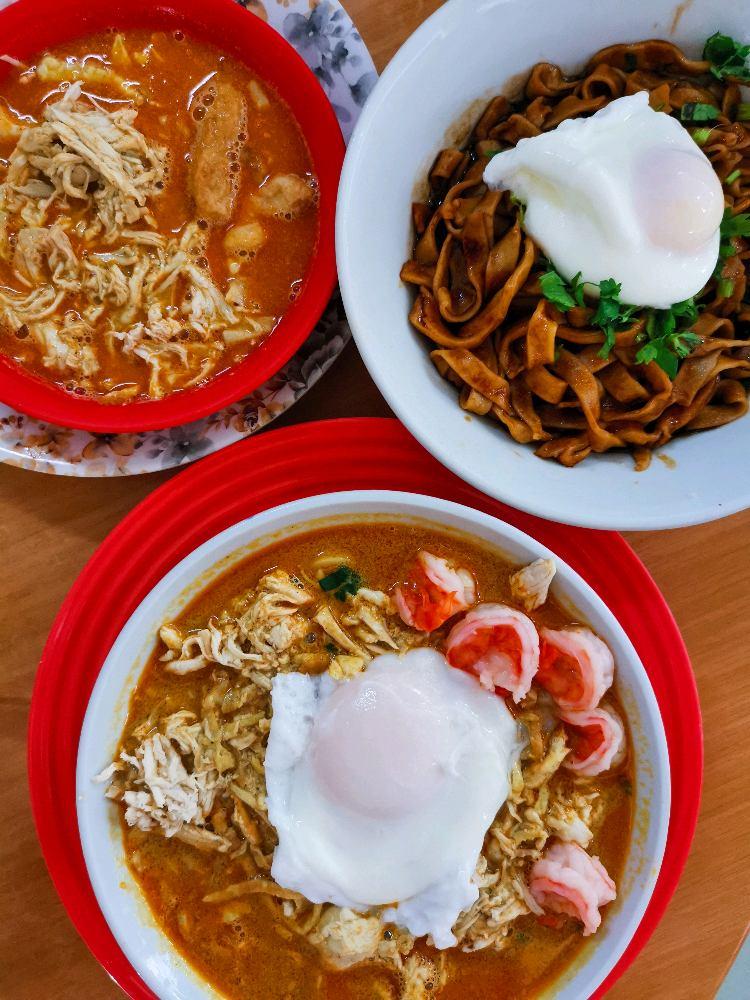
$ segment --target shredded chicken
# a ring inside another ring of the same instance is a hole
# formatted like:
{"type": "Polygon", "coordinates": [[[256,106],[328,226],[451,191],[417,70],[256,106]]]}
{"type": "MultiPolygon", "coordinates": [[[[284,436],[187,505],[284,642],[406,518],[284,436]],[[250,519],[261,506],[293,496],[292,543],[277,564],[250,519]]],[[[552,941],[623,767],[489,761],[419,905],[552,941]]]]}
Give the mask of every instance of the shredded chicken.
{"type": "MultiPolygon", "coordinates": [[[[553,732],[546,745],[529,743],[523,762],[515,765],[511,777],[511,791],[506,803],[488,832],[474,879],[479,888],[479,897],[472,907],[461,915],[453,930],[463,951],[473,951],[489,948],[500,950],[508,945],[513,922],[520,916],[542,912],[530,893],[526,879],[528,864],[540,858],[549,838],[553,836],[585,846],[590,842],[597,819],[597,792],[591,790],[583,779],[571,780],[559,769],[569,750],[560,727],[553,732]]],[[[533,719],[539,725],[538,706],[531,704],[521,714],[527,725],[533,719]]]]}
{"type": "Polygon", "coordinates": [[[375,957],[384,931],[383,925],[378,917],[357,914],[350,909],[331,906],[327,908],[310,937],[311,942],[319,947],[326,960],[336,968],[343,969],[375,957]]]}
{"type": "MultiPolygon", "coordinates": [[[[204,825],[212,809],[217,789],[218,773],[213,769],[187,771],[178,750],[170,738],[161,733],[156,733],[140,743],[133,754],[122,751],[120,760],[134,770],[135,776],[130,779],[133,787],[122,792],[122,800],[126,807],[125,814],[126,823],[144,830],[150,830],[157,826],[162,828],[166,836],[173,836],[186,825],[204,825]]],[[[106,780],[111,777],[111,769],[107,769],[101,777],[106,780]]]]}
{"type": "Polygon", "coordinates": [[[299,610],[312,601],[312,597],[301,583],[282,570],[275,570],[262,578],[250,594],[236,600],[233,607],[216,620],[209,621],[206,627],[183,636],[173,625],[162,626],[160,634],[168,650],[162,658],[170,672],[182,674],[202,669],[212,662],[249,674],[253,670],[276,670],[289,665],[292,647],[302,641],[309,631],[311,623],[299,610]]]}
{"type": "MultiPolygon", "coordinates": [[[[0,321],[36,342],[46,365],[69,376],[85,390],[101,367],[90,344],[103,337],[109,348],[142,360],[149,368],[148,396],[158,398],[177,386],[187,388],[211,374],[226,346],[258,342],[272,330],[278,318],[255,314],[238,279],[222,294],[205,266],[206,232],[195,222],[187,223],[178,235],[167,238],[154,231],[150,203],[162,193],[168,170],[167,150],[149,141],[135,126],[137,111],[132,106],[107,109],[81,92],[82,82],[75,82],[55,101],[44,106],[43,122],[21,129],[0,192],[0,255],[11,261],[15,276],[29,292],[0,288],[0,321]],[[100,248],[76,255],[69,237],[73,234],[85,245],[97,241],[100,248]]],[[[238,227],[234,248],[240,252],[245,227],[238,227]]]]}
{"type": "Polygon", "coordinates": [[[49,279],[56,288],[62,288],[71,291],[78,291],[80,287],[78,276],[79,265],[68,236],[58,224],[47,228],[32,226],[23,228],[17,233],[13,264],[14,272],[21,282],[30,286],[38,285],[49,279]]]}
{"type": "Polygon", "coordinates": [[[257,867],[267,871],[276,837],[266,821],[265,792],[262,764],[271,711],[267,689],[253,680],[241,687],[231,688],[227,676],[219,672],[203,700],[201,718],[184,709],[159,719],[148,718],[130,734],[133,745],[122,750],[117,760],[98,776],[99,781],[108,782],[107,796],[123,803],[126,823],[143,830],[160,829],[165,836],[174,836],[201,849],[237,853],[249,851],[257,867]],[[218,823],[217,809],[224,820],[218,823]]]}
{"type": "Polygon", "coordinates": [[[23,129],[10,159],[6,180],[0,188],[0,206],[6,211],[21,218],[26,225],[39,226],[45,223],[52,207],[64,204],[76,209],[92,208],[94,218],[86,232],[89,238],[100,233],[110,242],[116,239],[124,228],[141,221],[152,224],[153,220],[147,205],[148,199],[158,194],[165,180],[168,156],[164,148],[150,143],[134,126],[137,110],[132,107],[118,107],[108,112],[92,98],[83,96],[81,81],[70,86],[59,100],[45,105],[42,123],[23,129]]]}
{"type": "Polygon", "coordinates": [[[332,639],[334,644],[349,655],[347,659],[337,658],[338,668],[343,676],[351,676],[362,668],[353,659],[362,660],[362,667],[375,656],[389,652],[404,652],[425,641],[425,637],[414,630],[404,626],[398,617],[392,599],[383,592],[361,587],[355,595],[348,597],[339,619],[334,614],[330,607],[326,605],[319,609],[315,619],[332,639]]]}
{"type": "MultiPolygon", "coordinates": [[[[133,731],[118,759],[99,778],[109,783],[107,795],[123,803],[126,822],[143,830],[159,830],[203,850],[247,857],[249,878],[213,890],[203,899],[207,905],[227,906],[246,896],[263,893],[286,921],[291,932],[307,937],[331,968],[344,969],[363,961],[383,962],[400,974],[401,1000],[423,1000],[436,994],[445,977],[445,957],[426,958],[410,934],[382,919],[382,907],[363,914],[331,904],[311,904],[298,893],[279,886],[269,876],[277,837],[267,815],[264,760],[271,719],[271,685],[275,672],[324,666],[333,678],[343,681],[365,669],[369,660],[380,652],[403,651],[425,640],[423,634],[402,625],[388,594],[364,588],[342,600],[315,590],[281,568],[265,574],[253,589],[233,599],[219,617],[188,633],[167,622],[159,632],[167,651],[161,658],[167,672],[211,671],[199,714],[184,710],[147,718],[133,731]],[[322,654],[320,630],[337,648],[322,654]]],[[[475,903],[460,915],[453,929],[462,950],[502,949],[508,945],[514,920],[541,911],[527,887],[528,868],[541,857],[550,838],[588,847],[600,820],[600,799],[588,781],[562,768],[569,751],[564,730],[549,713],[548,695],[534,688],[519,706],[518,717],[528,736],[526,747],[511,773],[509,797],[488,831],[473,877],[480,893],[475,903]]]]}
{"type": "Polygon", "coordinates": [[[17,330],[23,325],[44,353],[45,363],[56,369],[72,371],[84,379],[99,369],[93,351],[83,347],[93,341],[95,324],[104,317],[108,326],[105,337],[120,345],[123,352],[141,358],[150,368],[149,395],[157,399],[176,384],[189,385],[205,376],[213,368],[223,348],[215,336],[220,330],[224,343],[254,341],[266,334],[275,325],[275,317],[253,317],[242,304],[230,303],[196,262],[203,252],[206,238],[198,226],[191,222],[179,236],[168,240],[148,231],[123,231],[124,245],[111,252],[93,252],[79,262],[64,230],[58,224],[48,228],[29,226],[19,230],[13,262],[19,280],[35,288],[26,294],[0,288],[0,317],[17,330]],[[68,309],[61,318],[56,317],[67,293],[83,292],[88,302],[80,314],[68,309]],[[186,370],[193,376],[186,384],[184,378],[186,370]],[[175,289],[180,285],[180,298],[175,301],[175,289]]]}
{"type": "Polygon", "coordinates": [[[556,567],[554,561],[550,559],[538,559],[510,575],[511,594],[514,601],[519,604],[528,612],[535,610],[540,607],[546,602],[550,586],[556,572],[556,567]]]}

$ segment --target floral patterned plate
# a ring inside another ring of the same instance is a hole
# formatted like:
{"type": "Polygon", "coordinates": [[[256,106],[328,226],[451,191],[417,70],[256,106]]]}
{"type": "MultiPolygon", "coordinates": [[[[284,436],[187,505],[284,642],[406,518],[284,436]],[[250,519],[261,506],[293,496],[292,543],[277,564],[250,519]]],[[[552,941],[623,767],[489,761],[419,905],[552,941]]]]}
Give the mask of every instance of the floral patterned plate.
{"type": "MultiPolygon", "coordinates": [[[[294,404],[328,369],[350,338],[350,330],[337,292],[305,344],[278,374],[245,398],[211,416],[178,428],[134,434],[97,434],[53,426],[17,412],[0,403],[0,461],[43,473],[88,477],[142,474],[186,464],[257,432],[294,404]]],[[[265,20],[292,44],[316,75],[333,106],[347,142],[365,101],[378,78],[367,48],[338,0],[237,0],[251,12],[265,20]]]]}

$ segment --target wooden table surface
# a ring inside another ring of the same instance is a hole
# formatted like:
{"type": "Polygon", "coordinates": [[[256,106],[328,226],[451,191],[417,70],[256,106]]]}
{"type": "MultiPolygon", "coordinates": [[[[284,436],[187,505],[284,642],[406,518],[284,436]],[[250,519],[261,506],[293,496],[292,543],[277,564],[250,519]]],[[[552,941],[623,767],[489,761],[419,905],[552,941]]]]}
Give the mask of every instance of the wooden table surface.
{"type": "MultiPolygon", "coordinates": [[[[608,995],[614,1000],[711,1000],[746,930],[750,913],[749,839],[750,823],[750,737],[750,647],[748,643],[748,599],[750,595],[750,511],[708,525],[668,532],[630,534],[628,538],[666,596],[686,640],[698,681],[704,721],[706,761],[702,809],[695,842],[680,886],[660,926],[637,961],[608,995]]],[[[68,921],[45,870],[35,836],[28,801],[25,760],[26,724],[35,668],[53,618],[70,585],[97,545],[135,504],[174,473],[119,479],[85,480],[49,477],[0,465],[0,650],[4,651],[0,688],[0,981],[1,1000],[114,1000],[122,994],[96,963],[68,921]]],[[[276,425],[331,417],[384,415],[389,412],[351,344],[324,380],[276,425]]],[[[380,70],[411,31],[440,4],[434,0],[347,0],[347,5],[380,70]]]]}

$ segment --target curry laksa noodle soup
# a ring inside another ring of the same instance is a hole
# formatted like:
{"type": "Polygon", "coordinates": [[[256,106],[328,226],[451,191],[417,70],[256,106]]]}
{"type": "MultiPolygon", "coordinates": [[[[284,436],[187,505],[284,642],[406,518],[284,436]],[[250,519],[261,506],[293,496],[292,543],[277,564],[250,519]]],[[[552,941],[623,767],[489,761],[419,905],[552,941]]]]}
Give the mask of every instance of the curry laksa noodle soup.
{"type": "Polygon", "coordinates": [[[274,90],[239,62],[179,32],[130,31],[100,33],[40,54],[31,65],[16,64],[0,85],[0,351],[35,374],[104,403],[154,399],[201,383],[245,358],[272,331],[302,286],[318,235],[317,187],[307,146],[292,112],[274,90]]]}
{"type": "Polygon", "coordinates": [[[536,997],[571,965],[588,937],[596,933],[616,898],[632,834],[634,765],[628,725],[617,691],[616,667],[609,646],[547,593],[556,568],[551,559],[514,567],[495,548],[428,523],[383,520],[317,527],[257,551],[213,582],[175,621],[165,621],[130,703],[128,718],[113,762],[97,778],[120,813],[127,862],[162,932],[203,977],[228,998],[396,998],[536,997]]]}

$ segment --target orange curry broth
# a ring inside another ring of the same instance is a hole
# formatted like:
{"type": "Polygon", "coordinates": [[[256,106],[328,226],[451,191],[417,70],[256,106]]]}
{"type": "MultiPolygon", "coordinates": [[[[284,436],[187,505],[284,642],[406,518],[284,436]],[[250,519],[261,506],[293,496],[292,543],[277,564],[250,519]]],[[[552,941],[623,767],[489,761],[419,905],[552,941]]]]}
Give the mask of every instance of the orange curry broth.
{"type": "MultiPolygon", "coordinates": [[[[229,225],[212,228],[206,254],[212,277],[223,292],[229,276],[222,240],[228,228],[253,219],[249,200],[271,173],[290,173],[313,177],[308,146],[290,109],[269,84],[254,76],[245,66],[217,49],[182,34],[130,29],[121,33],[129,53],[151,51],[145,68],[132,59],[128,68],[112,67],[129,81],[135,81],[146,99],[139,106],[134,126],[150,140],[168,148],[170,163],[164,191],[148,202],[162,235],[176,233],[196,215],[189,191],[190,148],[195,134],[196,91],[217,72],[247,95],[249,82],[257,79],[271,104],[261,115],[247,99],[247,139],[241,154],[241,177],[234,215],[229,225]]],[[[318,238],[318,212],[312,209],[292,220],[263,217],[267,240],[251,261],[242,262],[238,276],[247,281],[248,297],[260,313],[280,318],[302,286],[318,238]]],[[[65,86],[41,82],[36,76],[14,68],[0,84],[0,103],[19,116],[38,121],[43,102],[52,95],[53,101],[65,86]]],[[[0,326],[0,350],[39,376],[72,389],[76,387],[65,374],[44,365],[40,353],[30,339],[17,337],[16,332],[0,326]]],[[[102,391],[135,382],[143,391],[148,384],[148,368],[144,360],[114,352],[114,356],[101,345],[102,375],[109,383],[102,391]]],[[[95,34],[46,51],[62,60],[71,57],[95,59],[112,66],[111,52],[115,31],[95,34]]],[[[210,378],[245,358],[257,344],[226,347],[210,378]]],[[[84,83],[84,92],[98,97],[103,104],[128,102],[116,86],[84,83]]],[[[17,139],[0,139],[0,182],[17,139]]],[[[7,262],[0,261],[0,284],[23,290],[7,262]]],[[[119,245],[88,244],[88,250],[111,250],[119,245]]],[[[80,256],[81,241],[69,233],[74,250],[80,256]]]]}
{"type": "MultiPolygon", "coordinates": [[[[289,928],[270,897],[254,895],[222,905],[202,903],[203,896],[249,877],[240,862],[219,854],[208,854],[177,841],[126,827],[122,824],[128,862],[160,926],[192,966],[230,1000],[312,1000],[367,1000],[399,996],[397,974],[373,961],[345,971],[330,971],[321,962],[315,948],[289,928]],[[225,908],[232,919],[221,919],[225,908]]],[[[421,547],[472,568],[478,583],[479,601],[510,601],[509,574],[516,568],[496,550],[480,546],[463,535],[450,535],[427,527],[384,522],[323,528],[270,546],[242,562],[197,596],[176,622],[182,630],[203,626],[209,616],[219,614],[233,597],[252,588],[263,574],[277,567],[298,574],[322,554],[344,554],[363,577],[366,586],[387,590],[398,580],[421,547]]],[[[502,951],[448,952],[446,983],[437,995],[440,1000],[529,1000],[562,974],[585,944],[578,923],[568,920],[559,928],[543,926],[532,915],[516,920],[510,945],[502,951]]],[[[132,696],[125,734],[156,709],[160,716],[184,708],[199,711],[202,699],[213,683],[209,669],[182,676],[167,673],[158,658],[164,650],[156,648],[132,696]]],[[[590,848],[618,884],[623,872],[632,830],[633,763],[629,760],[615,772],[592,783],[605,799],[605,819],[590,848]]],[[[531,615],[538,627],[561,628],[576,622],[553,598],[531,615]]],[[[426,955],[436,953],[422,942],[418,946],[426,955]]]]}

